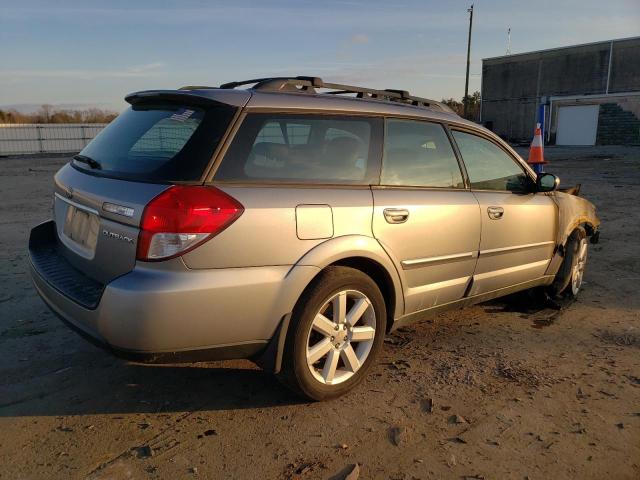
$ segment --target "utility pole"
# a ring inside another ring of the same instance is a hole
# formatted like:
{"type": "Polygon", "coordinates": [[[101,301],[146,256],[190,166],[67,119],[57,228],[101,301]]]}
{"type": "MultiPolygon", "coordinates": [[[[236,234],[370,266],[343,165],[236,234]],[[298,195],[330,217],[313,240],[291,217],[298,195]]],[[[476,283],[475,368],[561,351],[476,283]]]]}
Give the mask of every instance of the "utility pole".
{"type": "Polygon", "coordinates": [[[463,102],[464,108],[464,117],[467,117],[468,111],[468,104],[469,100],[468,93],[469,78],[470,64],[470,56],[471,40],[473,17],[473,11],[474,5],[472,4],[470,8],[467,10],[470,14],[469,21],[468,41],[467,56],[466,73],[465,86],[465,90],[463,102]]]}

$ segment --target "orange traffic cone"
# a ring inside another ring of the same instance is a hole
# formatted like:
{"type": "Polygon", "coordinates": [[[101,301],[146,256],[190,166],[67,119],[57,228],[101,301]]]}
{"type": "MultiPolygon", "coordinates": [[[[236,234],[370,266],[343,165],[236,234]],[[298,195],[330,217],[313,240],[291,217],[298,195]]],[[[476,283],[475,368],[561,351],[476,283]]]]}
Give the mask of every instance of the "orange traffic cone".
{"type": "Polygon", "coordinates": [[[530,146],[530,150],[529,155],[528,162],[538,174],[544,172],[543,165],[547,163],[544,159],[543,144],[542,140],[541,127],[540,123],[537,123],[536,126],[533,139],[530,146]]]}

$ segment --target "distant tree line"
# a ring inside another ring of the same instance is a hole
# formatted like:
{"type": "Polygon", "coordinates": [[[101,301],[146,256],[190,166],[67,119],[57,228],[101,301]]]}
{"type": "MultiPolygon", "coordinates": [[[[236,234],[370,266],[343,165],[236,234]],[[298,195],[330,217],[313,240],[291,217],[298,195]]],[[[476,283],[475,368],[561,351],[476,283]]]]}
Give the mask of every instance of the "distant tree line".
{"type": "Polygon", "coordinates": [[[57,109],[50,105],[44,104],[35,113],[23,113],[16,110],[4,110],[0,109],[0,123],[13,124],[23,124],[27,123],[48,124],[85,123],[110,123],[118,114],[114,112],[97,108],[91,108],[82,110],[68,109],[57,109]]]}
{"type": "MultiPolygon", "coordinates": [[[[468,112],[465,118],[474,121],[479,121],[480,115],[480,93],[481,92],[477,91],[472,94],[468,96],[468,112]]],[[[444,103],[453,109],[459,116],[464,116],[464,106],[463,102],[464,98],[459,101],[453,98],[447,99],[442,99],[442,103],[444,103]]]]}

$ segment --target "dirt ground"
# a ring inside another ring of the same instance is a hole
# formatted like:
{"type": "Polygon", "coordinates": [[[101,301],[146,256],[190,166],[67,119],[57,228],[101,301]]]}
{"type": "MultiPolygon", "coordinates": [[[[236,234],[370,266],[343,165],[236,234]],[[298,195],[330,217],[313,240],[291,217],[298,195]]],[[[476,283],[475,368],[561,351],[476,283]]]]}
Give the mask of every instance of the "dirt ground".
{"type": "Polygon", "coordinates": [[[640,148],[547,148],[551,163],[546,170],[559,174],[565,185],[583,183],[582,194],[597,205],[603,224],[600,244],[591,248],[584,288],[578,301],[559,310],[535,308],[523,295],[452,312],[395,333],[386,340],[384,354],[365,382],[348,397],[316,405],[302,402],[249,362],[234,361],[192,365],[144,366],[121,361],[87,343],[60,323],[37,296],[29,279],[26,248],[29,228],[49,216],[53,173],[67,160],[62,158],[0,158],[0,479],[79,478],[107,479],[246,478],[343,478],[358,463],[361,478],[397,479],[458,478],[512,479],[640,479],[640,148]]]}

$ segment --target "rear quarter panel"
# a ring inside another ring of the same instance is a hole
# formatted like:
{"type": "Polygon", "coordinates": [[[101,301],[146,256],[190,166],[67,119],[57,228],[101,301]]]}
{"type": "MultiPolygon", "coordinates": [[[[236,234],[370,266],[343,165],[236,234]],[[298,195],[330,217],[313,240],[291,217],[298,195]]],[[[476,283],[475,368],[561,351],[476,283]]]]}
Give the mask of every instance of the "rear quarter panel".
{"type": "Polygon", "coordinates": [[[191,269],[210,268],[226,268],[277,265],[294,265],[308,252],[321,243],[331,238],[357,234],[372,237],[371,227],[373,204],[370,188],[293,187],[273,186],[231,186],[215,185],[242,203],[245,209],[241,217],[228,228],[206,243],[183,256],[185,264],[191,269]],[[296,207],[301,205],[330,206],[331,217],[322,221],[332,221],[332,229],[322,229],[332,233],[325,238],[301,239],[297,228],[296,207]]]}

